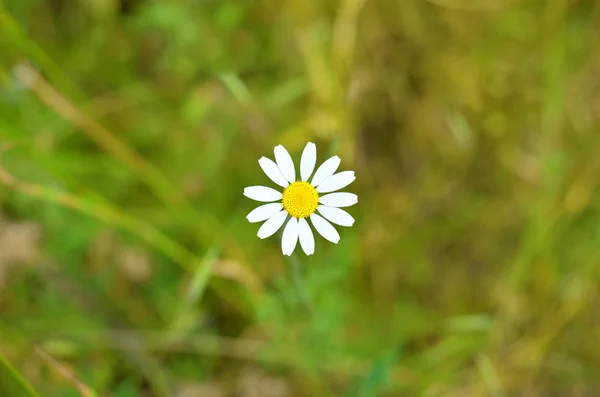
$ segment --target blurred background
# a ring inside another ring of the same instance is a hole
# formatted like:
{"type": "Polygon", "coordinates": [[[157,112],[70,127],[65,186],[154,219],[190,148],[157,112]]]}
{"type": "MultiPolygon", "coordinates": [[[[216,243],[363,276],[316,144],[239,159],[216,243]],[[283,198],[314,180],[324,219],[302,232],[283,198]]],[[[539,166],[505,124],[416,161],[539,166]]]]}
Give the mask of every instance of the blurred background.
{"type": "Polygon", "coordinates": [[[600,291],[600,191],[600,3],[593,0],[256,0],[0,0],[0,386],[1,396],[230,397],[355,396],[502,397],[600,396],[600,291]],[[290,259],[281,254],[279,237],[259,240],[245,216],[257,205],[241,195],[245,186],[269,183],[256,162],[281,143],[298,159],[307,140],[318,143],[318,163],[335,153],[342,158],[341,170],[356,170],[357,180],[347,190],[359,194],[359,204],[348,210],[357,220],[353,228],[338,228],[342,238],[337,246],[317,237],[316,255],[307,258],[299,248],[290,259]]]}

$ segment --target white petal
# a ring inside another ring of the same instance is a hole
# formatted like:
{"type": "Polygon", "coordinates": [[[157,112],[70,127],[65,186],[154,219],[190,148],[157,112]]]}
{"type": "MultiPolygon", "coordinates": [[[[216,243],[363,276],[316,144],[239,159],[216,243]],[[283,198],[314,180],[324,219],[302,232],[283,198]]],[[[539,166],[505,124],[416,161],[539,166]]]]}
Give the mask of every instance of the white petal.
{"type": "Polygon", "coordinates": [[[279,230],[283,224],[287,216],[287,212],[285,210],[278,213],[270,218],[260,227],[258,231],[257,236],[262,239],[269,237],[279,230]]]}
{"type": "Polygon", "coordinates": [[[252,186],[250,187],[246,187],[243,194],[247,197],[254,200],[264,202],[270,202],[280,200],[282,199],[282,193],[274,189],[268,187],[262,186],[252,186]]]}
{"type": "Polygon", "coordinates": [[[290,155],[286,149],[281,145],[279,145],[274,148],[274,152],[276,161],[281,173],[290,183],[295,181],[295,169],[293,161],[290,155]]]}
{"type": "Polygon", "coordinates": [[[258,161],[260,166],[267,176],[275,183],[285,188],[290,184],[287,181],[280,172],[279,168],[275,162],[268,158],[263,157],[258,161]]]}
{"type": "Polygon", "coordinates": [[[336,191],[345,187],[351,183],[356,179],[354,171],[344,171],[329,177],[320,184],[317,188],[317,192],[322,193],[326,193],[336,191]]]}
{"type": "Polygon", "coordinates": [[[271,204],[266,204],[258,207],[251,211],[247,216],[248,221],[252,223],[261,222],[266,220],[270,218],[274,215],[278,213],[284,206],[280,203],[269,203],[271,204]]]}
{"type": "Polygon", "coordinates": [[[315,245],[314,237],[311,229],[308,223],[303,217],[298,220],[298,227],[300,244],[302,248],[306,255],[311,255],[314,253],[315,245]]]}
{"type": "Polygon", "coordinates": [[[297,244],[298,240],[298,223],[297,218],[292,217],[288,222],[284,230],[282,237],[282,251],[284,255],[290,256],[293,252],[297,244]]]}
{"type": "Polygon", "coordinates": [[[324,180],[331,176],[336,171],[340,164],[341,160],[338,156],[333,156],[324,162],[316,171],[311,183],[315,188],[324,180]]]}
{"type": "Polygon", "coordinates": [[[333,226],[326,220],[313,212],[310,216],[311,221],[316,230],[320,233],[319,234],[329,241],[336,244],[339,242],[340,238],[339,234],[333,226]]]}
{"type": "Polygon", "coordinates": [[[320,205],[317,208],[320,214],[328,220],[336,224],[349,227],[353,225],[355,220],[352,216],[345,211],[339,208],[320,205]]]}
{"type": "Polygon", "coordinates": [[[302,154],[300,166],[301,180],[305,181],[309,179],[314,169],[316,162],[316,157],[317,155],[316,150],[316,146],[313,142],[308,142],[302,154]]]}
{"type": "Polygon", "coordinates": [[[333,193],[322,196],[319,197],[319,202],[325,205],[335,207],[348,207],[353,205],[357,203],[358,199],[356,194],[343,192],[339,192],[337,193],[333,193]]]}

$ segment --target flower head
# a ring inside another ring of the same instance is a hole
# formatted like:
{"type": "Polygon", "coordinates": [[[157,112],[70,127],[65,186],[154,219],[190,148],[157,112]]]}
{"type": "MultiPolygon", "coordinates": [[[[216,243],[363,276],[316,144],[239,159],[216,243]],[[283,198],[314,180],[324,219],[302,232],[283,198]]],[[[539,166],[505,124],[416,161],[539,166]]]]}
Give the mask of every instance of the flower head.
{"type": "Polygon", "coordinates": [[[307,220],[309,218],[316,231],[329,241],[337,244],[340,238],[338,232],[330,222],[343,226],[353,226],[354,218],[340,207],[352,206],[358,202],[356,194],[341,192],[332,193],[347,186],[355,180],[354,171],[345,171],[335,174],[341,160],[336,156],[329,158],[313,173],[316,163],[316,144],[308,142],[302,154],[300,164],[300,178],[296,180],[296,170],[291,156],[282,145],[274,147],[275,162],[263,156],[258,162],[265,174],[276,184],[282,187],[283,191],[263,186],[252,186],[244,189],[245,196],[257,201],[269,203],[259,206],[247,215],[248,222],[264,222],[258,231],[258,237],[264,239],[276,233],[289,218],[283,232],[282,241],[282,251],[284,255],[291,255],[299,241],[304,252],[308,255],[314,254],[314,236],[307,220]]]}

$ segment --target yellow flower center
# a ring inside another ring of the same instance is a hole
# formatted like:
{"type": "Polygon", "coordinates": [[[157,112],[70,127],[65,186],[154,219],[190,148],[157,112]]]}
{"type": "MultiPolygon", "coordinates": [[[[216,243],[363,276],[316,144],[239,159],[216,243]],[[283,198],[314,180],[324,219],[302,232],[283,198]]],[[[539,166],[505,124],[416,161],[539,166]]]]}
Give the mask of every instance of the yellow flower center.
{"type": "Polygon", "coordinates": [[[317,209],[319,196],[315,188],[309,182],[292,182],[284,191],[282,201],[284,208],[290,215],[296,218],[306,218],[317,209]]]}

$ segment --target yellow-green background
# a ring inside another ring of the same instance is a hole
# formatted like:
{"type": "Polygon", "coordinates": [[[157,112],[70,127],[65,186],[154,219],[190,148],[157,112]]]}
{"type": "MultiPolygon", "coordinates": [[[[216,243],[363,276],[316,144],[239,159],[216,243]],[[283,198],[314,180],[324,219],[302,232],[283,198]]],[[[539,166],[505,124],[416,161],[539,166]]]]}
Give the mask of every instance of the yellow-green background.
{"type": "Polygon", "coordinates": [[[600,396],[600,268],[600,2],[590,0],[5,0],[0,1],[0,209],[0,395],[5,396],[256,396],[456,396],[600,396]],[[335,246],[318,237],[315,256],[282,257],[278,236],[262,241],[244,217],[257,204],[242,196],[244,186],[269,183],[256,162],[282,143],[297,160],[307,141],[317,142],[319,162],[336,153],[342,158],[341,169],[356,170],[357,180],[347,189],[359,194],[359,203],[348,211],[357,219],[353,228],[340,228],[341,242],[335,246]]]}

